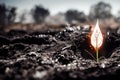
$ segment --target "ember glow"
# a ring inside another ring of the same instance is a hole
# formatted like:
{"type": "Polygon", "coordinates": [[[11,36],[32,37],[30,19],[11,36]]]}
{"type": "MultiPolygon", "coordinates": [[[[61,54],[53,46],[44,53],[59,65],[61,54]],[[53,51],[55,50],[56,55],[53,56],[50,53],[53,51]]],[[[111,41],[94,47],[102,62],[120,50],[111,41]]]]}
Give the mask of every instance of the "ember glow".
{"type": "Polygon", "coordinates": [[[98,54],[98,50],[101,46],[103,42],[103,37],[101,31],[99,27],[99,24],[98,19],[94,30],[91,36],[91,43],[94,48],[95,48],[96,52],[96,61],[98,62],[99,61],[98,54]]]}

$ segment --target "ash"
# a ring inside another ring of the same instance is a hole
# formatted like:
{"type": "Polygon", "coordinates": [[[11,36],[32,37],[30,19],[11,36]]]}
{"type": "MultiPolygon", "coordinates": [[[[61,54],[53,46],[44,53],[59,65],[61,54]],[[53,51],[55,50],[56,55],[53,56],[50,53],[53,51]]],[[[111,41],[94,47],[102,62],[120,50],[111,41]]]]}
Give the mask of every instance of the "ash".
{"type": "Polygon", "coordinates": [[[90,36],[89,34],[90,30],[90,27],[86,28],[86,29],[78,27],[67,27],[63,29],[58,31],[54,30],[48,30],[41,32],[34,32],[18,31],[14,30],[6,33],[0,33],[0,79],[3,80],[70,80],[118,80],[120,79],[119,74],[120,76],[120,35],[117,30],[117,33],[111,31],[107,37],[105,39],[104,44],[102,48],[99,52],[99,56],[100,60],[98,64],[95,60],[95,53],[91,45],[89,40],[90,36]]]}

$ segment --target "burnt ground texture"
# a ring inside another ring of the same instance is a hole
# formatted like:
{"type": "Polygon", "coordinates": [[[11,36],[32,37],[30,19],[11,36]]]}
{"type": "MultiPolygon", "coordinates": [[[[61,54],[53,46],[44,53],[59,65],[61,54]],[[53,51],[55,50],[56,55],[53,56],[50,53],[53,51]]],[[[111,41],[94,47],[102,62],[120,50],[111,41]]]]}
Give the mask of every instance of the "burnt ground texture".
{"type": "Polygon", "coordinates": [[[116,31],[112,31],[108,33],[104,39],[104,42],[102,47],[99,51],[99,58],[100,58],[99,62],[95,62],[95,52],[93,48],[90,43],[90,38],[89,29],[87,30],[81,30],[80,28],[76,27],[70,28],[72,27],[68,27],[58,31],[54,30],[49,30],[33,32],[29,32],[17,30],[12,30],[8,32],[0,32],[0,80],[120,80],[120,34],[116,33],[116,31]]]}

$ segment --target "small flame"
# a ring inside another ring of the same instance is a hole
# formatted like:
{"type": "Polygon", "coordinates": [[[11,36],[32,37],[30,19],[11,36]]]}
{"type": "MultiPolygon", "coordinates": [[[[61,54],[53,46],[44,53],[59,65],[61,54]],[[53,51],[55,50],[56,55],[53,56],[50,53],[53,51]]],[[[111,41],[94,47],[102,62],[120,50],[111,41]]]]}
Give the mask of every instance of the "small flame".
{"type": "Polygon", "coordinates": [[[94,30],[91,36],[91,43],[94,48],[97,49],[102,45],[103,41],[103,37],[101,31],[99,27],[99,24],[98,19],[94,30]]]}

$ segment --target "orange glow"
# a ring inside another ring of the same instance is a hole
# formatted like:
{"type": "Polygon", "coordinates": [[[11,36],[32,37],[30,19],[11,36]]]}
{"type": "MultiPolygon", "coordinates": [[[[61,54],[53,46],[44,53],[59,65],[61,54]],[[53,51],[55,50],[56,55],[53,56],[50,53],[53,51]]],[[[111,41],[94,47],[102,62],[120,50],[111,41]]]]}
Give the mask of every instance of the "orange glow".
{"type": "Polygon", "coordinates": [[[100,48],[101,44],[102,46],[103,41],[103,37],[101,31],[99,27],[99,23],[97,19],[97,22],[93,32],[91,36],[91,42],[92,46],[96,49],[100,48]]]}

